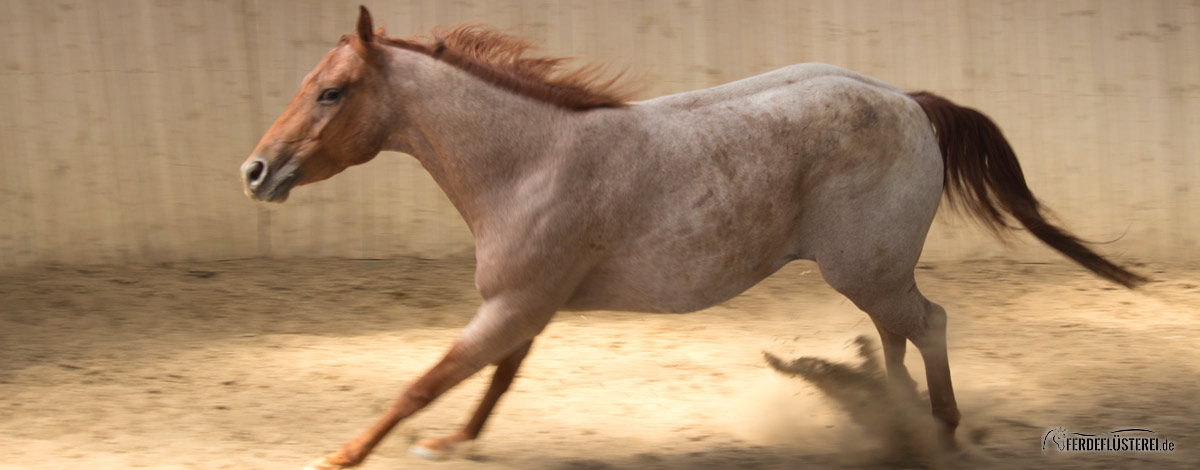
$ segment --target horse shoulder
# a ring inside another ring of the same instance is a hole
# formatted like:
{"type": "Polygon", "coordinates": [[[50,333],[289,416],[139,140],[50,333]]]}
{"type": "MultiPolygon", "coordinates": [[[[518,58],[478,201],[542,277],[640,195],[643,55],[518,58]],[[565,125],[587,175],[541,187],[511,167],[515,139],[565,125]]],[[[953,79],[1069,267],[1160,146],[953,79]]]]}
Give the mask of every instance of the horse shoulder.
{"type": "Polygon", "coordinates": [[[541,288],[548,297],[566,296],[588,270],[605,242],[604,220],[612,212],[609,194],[617,176],[606,149],[629,145],[629,130],[594,124],[583,126],[573,123],[564,125],[539,166],[518,176],[511,195],[489,216],[476,235],[476,287],[485,298],[503,293],[531,282],[545,283],[541,288]]]}

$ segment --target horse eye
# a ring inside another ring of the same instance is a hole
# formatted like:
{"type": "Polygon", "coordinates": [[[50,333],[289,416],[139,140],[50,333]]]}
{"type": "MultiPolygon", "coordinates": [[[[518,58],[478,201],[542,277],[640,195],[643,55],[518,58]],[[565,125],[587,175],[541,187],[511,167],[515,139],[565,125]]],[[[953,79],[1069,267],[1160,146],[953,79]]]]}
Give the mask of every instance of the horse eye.
{"type": "Polygon", "coordinates": [[[340,90],[334,88],[330,88],[322,91],[318,98],[318,102],[327,103],[331,103],[337,100],[340,96],[340,90]]]}

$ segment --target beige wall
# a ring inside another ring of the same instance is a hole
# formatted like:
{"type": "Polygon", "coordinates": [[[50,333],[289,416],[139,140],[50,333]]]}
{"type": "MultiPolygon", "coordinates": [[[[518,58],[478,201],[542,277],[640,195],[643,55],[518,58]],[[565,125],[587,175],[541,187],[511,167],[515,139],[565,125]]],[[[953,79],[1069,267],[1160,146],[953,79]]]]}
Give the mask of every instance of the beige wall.
{"type": "MultiPolygon", "coordinates": [[[[469,234],[448,202],[413,158],[389,153],[324,183],[298,190],[285,206],[253,204],[242,195],[236,169],[318,59],[353,25],[358,1],[180,1],[2,0],[0,18],[0,267],[45,263],[80,263],[307,255],[381,257],[410,253],[433,256],[470,249],[469,234]]],[[[645,97],[709,86],[798,62],[821,61],[850,67],[905,88],[933,90],[985,111],[1003,127],[1021,157],[1031,187],[1078,235],[1095,240],[1119,239],[1102,250],[1142,259],[1197,259],[1200,204],[1200,1],[924,0],[868,1],[464,1],[368,1],[378,22],[398,37],[426,31],[435,24],[471,21],[519,32],[544,43],[547,53],[601,59],[628,68],[646,84],[645,97]]],[[[1006,248],[957,217],[941,217],[927,247],[927,260],[1000,254],[1029,259],[1048,258],[1049,252],[1029,241],[1006,248]]]]}

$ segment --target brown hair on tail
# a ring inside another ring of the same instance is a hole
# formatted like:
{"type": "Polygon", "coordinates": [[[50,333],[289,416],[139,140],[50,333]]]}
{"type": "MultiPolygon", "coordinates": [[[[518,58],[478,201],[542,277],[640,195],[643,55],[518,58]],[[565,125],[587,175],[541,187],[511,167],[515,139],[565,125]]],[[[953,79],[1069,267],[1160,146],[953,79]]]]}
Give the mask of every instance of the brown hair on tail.
{"type": "Polygon", "coordinates": [[[1028,188],[1015,153],[999,129],[988,117],[976,110],[957,105],[942,97],[926,92],[914,92],[907,94],[921,106],[934,128],[945,165],[943,191],[951,205],[961,208],[981,220],[990,230],[999,235],[1014,228],[1008,222],[1006,214],[1015,219],[1041,241],[1101,277],[1133,289],[1149,280],[1145,277],[1122,268],[1089,249],[1074,235],[1048,222],[1043,216],[1040,204],[1028,188]]]}

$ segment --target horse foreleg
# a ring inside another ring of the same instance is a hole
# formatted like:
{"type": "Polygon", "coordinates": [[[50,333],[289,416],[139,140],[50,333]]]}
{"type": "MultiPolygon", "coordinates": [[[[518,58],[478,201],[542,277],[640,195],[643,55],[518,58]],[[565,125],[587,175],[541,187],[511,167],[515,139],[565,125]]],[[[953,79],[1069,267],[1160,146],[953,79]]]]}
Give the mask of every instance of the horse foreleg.
{"type": "MultiPolygon", "coordinates": [[[[488,364],[514,357],[524,358],[533,339],[548,322],[554,312],[520,312],[504,308],[498,301],[485,304],[448,353],[432,368],[406,390],[368,429],[346,444],[338,451],[320,458],[309,464],[304,470],[338,470],[360,465],[367,456],[398,423],[423,408],[444,393],[488,364]]],[[[514,374],[521,359],[516,359],[510,374],[514,374]]],[[[489,412],[495,403],[484,404],[489,412]]],[[[482,419],[477,427],[482,428],[482,419]]]]}
{"type": "Polygon", "coordinates": [[[478,438],[488,418],[501,397],[509,388],[523,360],[527,355],[533,341],[528,341],[523,345],[499,362],[488,389],[468,423],[460,430],[448,436],[419,441],[412,447],[411,452],[416,455],[429,459],[439,459],[448,456],[458,444],[478,438]]]}
{"type": "Polygon", "coordinates": [[[411,386],[390,406],[388,410],[360,435],[347,443],[338,451],[320,458],[310,463],[304,470],[338,470],[356,466],[364,461],[366,457],[398,423],[426,406],[443,393],[479,369],[470,367],[468,362],[460,359],[457,345],[442,360],[411,386]]]}

